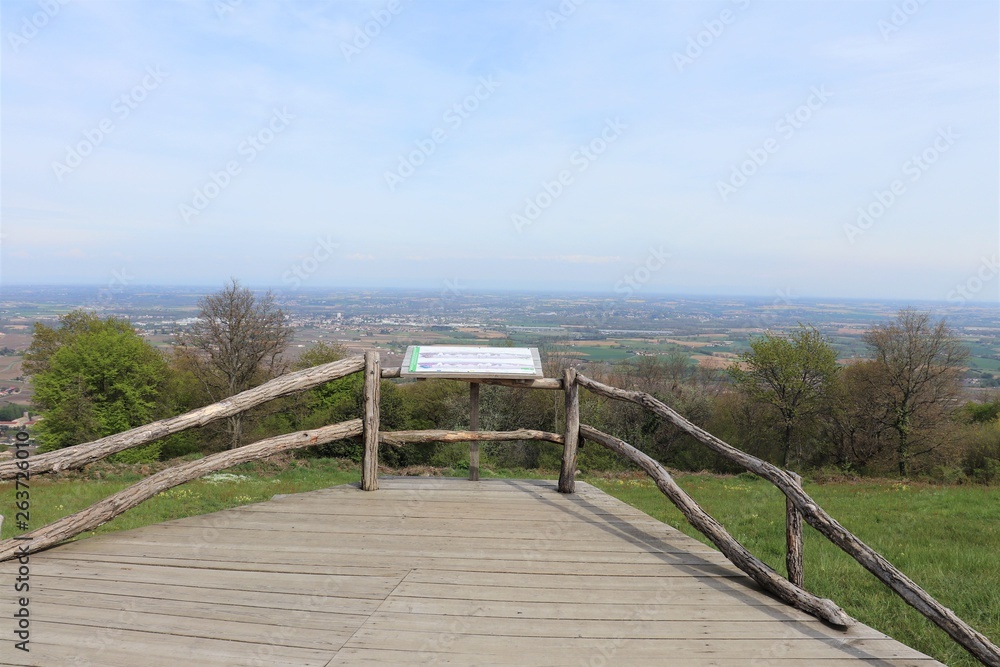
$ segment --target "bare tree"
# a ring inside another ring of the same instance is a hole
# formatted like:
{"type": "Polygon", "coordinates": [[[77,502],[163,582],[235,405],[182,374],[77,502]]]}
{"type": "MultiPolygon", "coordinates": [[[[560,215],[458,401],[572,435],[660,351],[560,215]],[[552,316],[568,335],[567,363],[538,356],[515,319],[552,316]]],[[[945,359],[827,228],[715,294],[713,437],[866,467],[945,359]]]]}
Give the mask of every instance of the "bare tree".
{"type": "Polygon", "coordinates": [[[896,460],[900,476],[906,476],[911,458],[930,452],[942,443],[933,434],[933,429],[947,421],[957,405],[968,351],[954,336],[943,319],[932,323],[929,314],[908,308],[900,311],[895,319],[887,323],[874,326],[864,334],[864,340],[874,353],[874,360],[880,372],[872,375],[878,408],[877,412],[882,425],[894,432],[896,441],[896,460]]]}
{"type": "MultiPolygon", "coordinates": [[[[250,388],[279,374],[284,370],[281,357],[291,339],[293,331],[286,323],[286,314],[275,305],[272,292],[257,296],[233,278],[221,291],[199,300],[200,314],[187,340],[191,346],[202,353],[203,363],[198,365],[198,374],[213,401],[221,400],[250,388]]],[[[227,418],[230,449],[240,446],[245,413],[227,418]]]]}

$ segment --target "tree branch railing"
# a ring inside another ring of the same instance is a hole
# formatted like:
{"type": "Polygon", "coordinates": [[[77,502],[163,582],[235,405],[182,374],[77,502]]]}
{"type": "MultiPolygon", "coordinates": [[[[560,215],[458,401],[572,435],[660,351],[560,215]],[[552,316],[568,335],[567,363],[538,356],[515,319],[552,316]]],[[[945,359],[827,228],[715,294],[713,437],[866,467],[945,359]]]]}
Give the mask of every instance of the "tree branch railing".
{"type": "Polygon", "coordinates": [[[582,375],[577,375],[577,383],[596,394],[617,400],[639,404],[669,422],[718,454],[769,481],[778,488],[801,515],[805,521],[874,575],[906,602],[939,627],[980,661],[992,667],[1000,667],[1000,648],[940,603],[873,549],[847,530],[821,508],[801,487],[794,476],[769,463],[735,448],[690,422],[668,406],[645,392],[620,389],[606,385],[582,375]]]}
{"type": "MultiPolygon", "coordinates": [[[[273,399],[303,391],[357,372],[364,372],[364,417],[312,430],[278,436],[175,466],[153,475],[74,514],[31,532],[0,542],[0,561],[44,549],[94,528],[163,491],[206,474],[285,451],[361,436],[364,442],[361,489],[377,490],[378,445],[400,446],[426,442],[546,441],[564,445],[558,491],[573,493],[578,442],[581,437],[611,449],[641,467],[695,528],[704,534],[732,562],[765,589],[783,601],[837,626],[847,626],[854,621],[832,601],[814,596],[803,589],[801,524],[803,520],[850,556],[987,666],[1000,667],[1000,649],[936,600],[875,551],[834,520],[802,488],[798,476],[744,452],[701,429],[648,393],[609,386],[568,369],[563,377],[526,380],[494,379],[470,379],[466,381],[530,389],[561,390],[565,393],[566,421],[564,434],[528,429],[505,431],[379,431],[379,379],[400,377],[400,368],[380,368],[378,352],[372,352],[288,374],[214,404],[91,442],[31,457],[31,474],[78,468],[118,452],[239,413],[273,399]],[[580,423],[578,385],[603,397],[640,404],[721,456],[774,484],[786,496],[787,580],[751,554],[674,482],[663,466],[628,443],[580,423]]],[[[0,480],[14,479],[22,468],[19,460],[0,463],[0,480]]]]}
{"type": "Polygon", "coordinates": [[[331,442],[360,435],[363,429],[361,419],[356,419],[311,430],[281,435],[177,465],[150,476],[80,511],[57,520],[40,528],[0,542],[0,562],[45,549],[99,526],[157,494],[199,477],[243,463],[267,457],[282,452],[331,442]]]}
{"type": "MultiPolygon", "coordinates": [[[[31,474],[37,474],[78,468],[130,448],[146,444],[161,438],[234,415],[271,400],[308,389],[362,370],[365,364],[361,357],[352,357],[284,375],[223,400],[181,415],[154,422],[88,443],[68,447],[31,457],[31,474]]],[[[0,462],[0,481],[14,479],[19,469],[16,461],[0,462]]]]}
{"type": "Polygon", "coordinates": [[[669,498],[691,524],[703,534],[732,562],[766,590],[785,602],[832,624],[843,627],[852,625],[855,621],[831,600],[816,597],[783,578],[771,568],[751,554],[747,549],[728,533],[720,523],[706,512],[676,484],[665,468],[649,456],[623,441],[586,425],[580,425],[580,436],[608,448],[638,465],[652,478],[661,492],[669,498]]]}

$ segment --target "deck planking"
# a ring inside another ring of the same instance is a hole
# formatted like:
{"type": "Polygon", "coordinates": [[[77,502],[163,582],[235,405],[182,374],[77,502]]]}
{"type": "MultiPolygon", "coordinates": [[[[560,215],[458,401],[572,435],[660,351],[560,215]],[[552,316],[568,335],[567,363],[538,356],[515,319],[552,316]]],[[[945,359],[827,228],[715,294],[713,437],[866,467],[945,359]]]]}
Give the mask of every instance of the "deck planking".
{"type": "MultiPolygon", "coordinates": [[[[31,651],[25,655],[6,638],[0,645],[0,665],[204,666],[479,665],[717,665],[932,667],[941,664],[862,624],[841,632],[771,598],[717,552],[587,484],[578,482],[575,495],[558,494],[555,481],[382,478],[378,492],[364,492],[352,485],[275,498],[264,503],[71,542],[31,557],[31,651]]],[[[0,563],[0,581],[13,580],[16,563],[0,563]]],[[[5,594],[1,614],[10,620],[16,602],[5,594]]]]}

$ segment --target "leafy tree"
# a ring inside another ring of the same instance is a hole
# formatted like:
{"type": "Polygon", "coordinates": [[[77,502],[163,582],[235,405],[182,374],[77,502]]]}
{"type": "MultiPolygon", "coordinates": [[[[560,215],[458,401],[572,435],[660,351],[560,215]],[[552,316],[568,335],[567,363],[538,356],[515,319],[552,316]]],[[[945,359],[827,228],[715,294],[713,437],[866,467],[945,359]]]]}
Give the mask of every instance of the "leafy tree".
{"type": "Polygon", "coordinates": [[[34,337],[28,353],[35,391],[34,401],[45,417],[38,427],[38,438],[44,449],[50,450],[93,440],[138,426],[153,420],[162,413],[157,400],[166,375],[167,367],[162,355],[137,334],[126,319],[108,318],[103,320],[92,314],[76,311],[60,318],[60,327],[55,329],[36,323],[34,337]]]}
{"type": "MultiPolygon", "coordinates": [[[[286,323],[286,314],[275,305],[273,296],[270,291],[259,297],[233,279],[220,291],[201,299],[199,317],[185,342],[200,353],[200,362],[195,369],[209,395],[216,401],[235,395],[280,374],[284,369],[281,357],[291,339],[293,331],[286,323]]],[[[245,412],[226,419],[230,448],[241,445],[245,412]]]]}
{"type": "Polygon", "coordinates": [[[787,337],[769,333],[750,341],[751,350],[740,355],[741,364],[733,364],[728,371],[739,390],[755,401],[769,405],[778,413],[782,434],[782,447],[781,466],[787,465],[795,431],[817,415],[824,405],[828,388],[838,369],[835,351],[815,328],[801,325],[787,337]]]}
{"type": "Polygon", "coordinates": [[[872,381],[880,425],[891,430],[895,436],[896,465],[900,476],[907,476],[911,459],[934,450],[942,444],[941,439],[933,437],[934,429],[951,419],[961,392],[961,380],[968,351],[954,336],[943,319],[933,323],[928,313],[908,308],[900,311],[892,321],[874,326],[864,334],[864,340],[873,353],[879,372],[872,381]]]}

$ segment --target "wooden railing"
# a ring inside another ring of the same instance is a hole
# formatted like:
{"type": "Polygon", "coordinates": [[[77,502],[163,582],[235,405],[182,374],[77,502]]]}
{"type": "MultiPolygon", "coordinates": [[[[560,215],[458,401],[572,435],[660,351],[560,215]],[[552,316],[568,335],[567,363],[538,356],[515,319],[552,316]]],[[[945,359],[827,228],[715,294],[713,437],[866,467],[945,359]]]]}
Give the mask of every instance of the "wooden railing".
{"type": "MultiPolygon", "coordinates": [[[[77,468],[115,453],[239,413],[273,399],[302,391],[357,372],[364,372],[364,413],[361,418],[312,430],[272,437],[246,446],[183,463],[153,475],[81,511],[30,532],[0,542],[0,561],[43,550],[106,522],[156,494],[209,473],[290,450],[361,436],[364,442],[361,489],[376,491],[379,445],[402,446],[415,443],[531,440],[555,442],[564,445],[557,491],[573,494],[578,444],[582,438],[606,447],[641,467],[695,528],[704,534],[735,565],[779,599],[832,624],[845,627],[855,622],[832,601],[814,596],[803,588],[802,521],[806,522],[868,570],[985,665],[1000,667],[1000,649],[828,515],[803,489],[798,476],[729,445],[690,422],[661,401],[644,392],[618,389],[567,369],[562,377],[531,380],[468,380],[475,383],[564,391],[566,423],[562,434],[534,430],[478,431],[474,423],[468,431],[431,430],[379,432],[379,389],[381,378],[400,377],[400,369],[382,369],[377,351],[285,375],[213,405],[91,442],[31,457],[30,474],[77,468]],[[599,396],[640,404],[728,460],[774,484],[786,496],[787,580],[754,556],[680,488],[661,464],[629,444],[580,422],[579,391],[580,386],[599,396]]],[[[29,466],[23,459],[0,463],[0,480],[12,480],[29,466]]]]}

